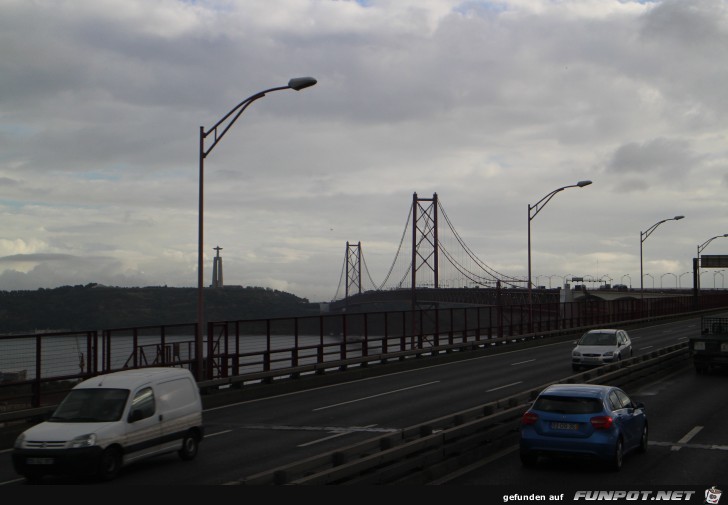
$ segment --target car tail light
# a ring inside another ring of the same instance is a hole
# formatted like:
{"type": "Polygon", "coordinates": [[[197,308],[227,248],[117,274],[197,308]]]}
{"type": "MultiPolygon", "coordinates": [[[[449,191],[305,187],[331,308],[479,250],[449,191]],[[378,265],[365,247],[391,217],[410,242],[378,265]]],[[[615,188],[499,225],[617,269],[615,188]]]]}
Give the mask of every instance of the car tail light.
{"type": "Polygon", "coordinates": [[[613,418],[610,416],[597,416],[590,419],[592,426],[596,429],[608,429],[612,426],[613,422],[613,418]]]}
{"type": "Polygon", "coordinates": [[[521,424],[524,425],[531,425],[535,424],[538,420],[538,415],[532,412],[528,411],[523,414],[523,415],[521,419],[521,424]]]}

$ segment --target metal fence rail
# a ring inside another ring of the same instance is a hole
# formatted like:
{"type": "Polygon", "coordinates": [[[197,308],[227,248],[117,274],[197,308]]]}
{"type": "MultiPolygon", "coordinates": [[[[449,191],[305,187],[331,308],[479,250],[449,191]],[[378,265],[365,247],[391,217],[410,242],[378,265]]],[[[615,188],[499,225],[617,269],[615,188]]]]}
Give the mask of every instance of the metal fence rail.
{"type": "MultiPolygon", "coordinates": [[[[197,375],[198,383],[225,385],[269,381],[278,376],[316,373],[379,361],[402,360],[425,353],[482,347],[520,337],[554,335],[596,325],[624,324],[697,313],[728,307],[728,293],[709,293],[696,298],[690,295],[639,299],[597,300],[534,305],[534,333],[527,333],[529,305],[459,307],[408,311],[324,314],[317,316],[209,322],[204,343],[203,370],[197,375]]],[[[95,375],[130,368],[153,366],[181,366],[195,371],[195,323],[97,330],[0,336],[0,413],[55,405],[75,383],[95,375]]]]}

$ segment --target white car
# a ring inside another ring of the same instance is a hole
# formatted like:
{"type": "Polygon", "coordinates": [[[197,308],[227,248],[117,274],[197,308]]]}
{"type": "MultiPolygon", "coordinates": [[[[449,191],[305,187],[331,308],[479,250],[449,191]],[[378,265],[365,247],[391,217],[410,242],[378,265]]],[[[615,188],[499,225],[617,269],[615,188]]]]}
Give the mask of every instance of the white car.
{"type": "Polygon", "coordinates": [[[572,369],[576,372],[585,367],[596,367],[619,361],[633,356],[633,349],[631,340],[627,332],[621,329],[593,329],[585,333],[579,340],[575,342],[576,347],[572,350],[572,369]]]}

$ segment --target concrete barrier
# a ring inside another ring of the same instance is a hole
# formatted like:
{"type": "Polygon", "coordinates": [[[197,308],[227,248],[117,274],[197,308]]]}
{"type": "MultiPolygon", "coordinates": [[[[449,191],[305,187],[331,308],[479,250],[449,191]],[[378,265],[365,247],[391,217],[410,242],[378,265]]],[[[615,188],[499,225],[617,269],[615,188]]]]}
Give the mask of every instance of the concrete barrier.
{"type": "MultiPolygon", "coordinates": [[[[248,485],[263,485],[424,484],[517,442],[520,416],[548,383],[499,400],[403,429],[399,432],[386,434],[355,444],[243,478],[229,484],[248,485]]],[[[607,384],[629,389],[681,368],[691,366],[689,350],[686,342],[568,377],[553,383],[580,383],[607,384]]]]}

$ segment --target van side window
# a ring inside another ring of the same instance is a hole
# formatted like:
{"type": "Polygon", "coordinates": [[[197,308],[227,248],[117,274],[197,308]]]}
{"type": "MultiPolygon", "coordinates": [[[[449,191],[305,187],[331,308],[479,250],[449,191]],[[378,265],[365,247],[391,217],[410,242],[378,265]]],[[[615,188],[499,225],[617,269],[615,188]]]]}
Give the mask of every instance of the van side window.
{"type": "Polygon", "coordinates": [[[137,392],[132,402],[132,406],[130,412],[129,419],[133,421],[144,419],[153,415],[155,411],[155,401],[152,388],[147,387],[137,392]]]}

